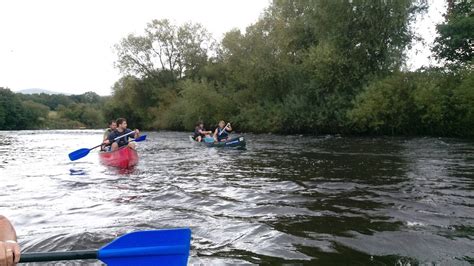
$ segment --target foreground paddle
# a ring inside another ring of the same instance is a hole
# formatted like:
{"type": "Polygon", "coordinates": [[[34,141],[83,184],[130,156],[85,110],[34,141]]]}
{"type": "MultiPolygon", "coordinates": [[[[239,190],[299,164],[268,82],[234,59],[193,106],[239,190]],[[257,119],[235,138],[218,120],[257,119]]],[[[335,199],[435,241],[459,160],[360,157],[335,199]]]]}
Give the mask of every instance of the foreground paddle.
{"type": "Polygon", "coordinates": [[[184,229],[170,229],[134,232],[121,236],[105,246],[98,250],[86,250],[59,252],[27,253],[21,255],[20,263],[29,262],[37,262],[67,260],[90,259],[98,259],[110,266],[123,265],[187,265],[190,248],[191,231],[188,227],[184,229]]]}
{"type": "MultiPolygon", "coordinates": [[[[69,155],[68,155],[71,161],[74,161],[84,157],[88,155],[90,151],[99,147],[103,145],[102,143],[100,144],[89,149],[90,148],[83,148],[70,153],[69,155]]],[[[126,134],[125,134],[114,139],[114,141],[118,140],[119,139],[132,134],[136,132],[130,132],[126,134]]],[[[142,141],[146,139],[146,135],[143,135],[134,140],[135,141],[137,142],[142,141]]]]}

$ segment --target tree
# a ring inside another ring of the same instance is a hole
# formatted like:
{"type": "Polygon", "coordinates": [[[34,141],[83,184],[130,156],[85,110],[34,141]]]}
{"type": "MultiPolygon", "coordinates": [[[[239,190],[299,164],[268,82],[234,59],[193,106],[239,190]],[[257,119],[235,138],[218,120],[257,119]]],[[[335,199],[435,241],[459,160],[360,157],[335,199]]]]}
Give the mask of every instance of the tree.
{"type": "Polygon", "coordinates": [[[412,121],[416,119],[415,110],[412,92],[415,90],[415,83],[413,80],[413,74],[407,73],[398,73],[383,79],[372,83],[356,98],[354,107],[348,114],[356,130],[362,132],[367,132],[387,134],[391,134],[412,133],[413,127],[416,123],[412,121]]]}
{"type": "Polygon", "coordinates": [[[116,47],[119,59],[116,64],[123,73],[131,74],[135,74],[141,77],[150,76],[154,76],[161,71],[169,71],[175,80],[186,76],[193,76],[197,75],[199,71],[207,62],[208,54],[211,50],[214,42],[211,36],[203,26],[199,24],[186,23],[180,26],[172,25],[169,20],[163,20],[154,20],[146,25],[144,36],[140,36],[130,35],[122,40],[116,47]]]}
{"type": "Polygon", "coordinates": [[[223,88],[204,81],[199,82],[190,80],[180,82],[180,97],[169,106],[164,111],[160,113],[158,124],[173,129],[193,129],[197,121],[203,121],[208,125],[215,126],[219,120],[228,119],[237,111],[230,98],[223,95],[222,92],[223,88]]]}
{"type": "Polygon", "coordinates": [[[133,76],[124,76],[113,85],[113,95],[111,100],[105,105],[104,112],[104,116],[107,120],[116,119],[120,117],[126,118],[131,126],[138,128],[143,128],[145,125],[145,121],[149,121],[151,120],[147,113],[147,108],[149,107],[149,103],[143,102],[141,100],[148,101],[147,94],[143,90],[143,81],[133,76]]]}
{"type": "MultiPolygon", "coordinates": [[[[241,130],[257,132],[300,133],[345,133],[473,135],[471,125],[474,118],[472,80],[468,63],[463,63],[457,71],[442,69],[428,69],[412,72],[402,72],[408,48],[416,36],[411,25],[417,15],[426,10],[427,0],[374,1],[292,0],[274,0],[257,21],[243,31],[235,29],[226,33],[220,45],[214,51],[211,39],[206,30],[198,24],[174,25],[167,20],[154,20],[147,24],[144,35],[130,35],[117,46],[118,57],[117,65],[126,75],[115,84],[112,99],[106,104],[105,113],[106,118],[127,117],[136,127],[147,128],[190,129],[197,120],[204,119],[208,124],[221,119],[230,120],[241,130]]],[[[472,61],[471,32],[472,5],[470,1],[451,1],[450,16],[446,25],[450,26],[446,39],[459,60],[472,61]],[[454,39],[468,40],[471,50],[464,46],[451,45],[454,39]]]]}
{"type": "Polygon", "coordinates": [[[35,128],[39,128],[44,125],[46,119],[47,119],[50,109],[49,107],[39,103],[34,102],[34,101],[29,100],[27,101],[22,102],[22,104],[25,110],[25,115],[27,122],[28,120],[27,127],[28,129],[35,128]]]}
{"type": "Polygon", "coordinates": [[[451,64],[459,64],[461,65],[472,64],[474,49],[474,7],[471,0],[449,0],[448,11],[446,15],[446,22],[441,24],[437,25],[437,30],[439,35],[435,40],[435,46],[433,47],[433,51],[439,60],[445,60],[451,64]]]}
{"type": "Polygon", "coordinates": [[[267,117],[261,122],[274,121],[267,128],[273,131],[288,125],[292,128],[299,128],[309,132],[340,132],[347,124],[347,112],[352,106],[352,101],[365,85],[373,79],[386,76],[399,69],[404,62],[406,48],[415,36],[409,25],[418,13],[423,11],[425,7],[422,2],[409,0],[397,1],[349,1],[309,0],[291,1],[275,0],[256,24],[249,26],[244,34],[237,30],[227,33],[222,42],[220,57],[226,78],[222,79],[226,86],[234,90],[236,101],[242,111],[240,118],[243,124],[249,125],[249,130],[258,130],[262,127],[253,127],[259,115],[267,117]],[[273,120],[272,116],[281,116],[273,120]],[[277,110],[284,107],[283,112],[277,110]]]}
{"type": "Polygon", "coordinates": [[[29,123],[24,106],[23,106],[21,101],[17,95],[8,89],[0,87],[0,129],[7,130],[11,130],[26,129],[29,123]]]}
{"type": "Polygon", "coordinates": [[[75,101],[75,102],[79,103],[96,104],[100,104],[101,102],[101,98],[97,93],[91,91],[78,95],[73,95],[69,97],[75,101]]]}

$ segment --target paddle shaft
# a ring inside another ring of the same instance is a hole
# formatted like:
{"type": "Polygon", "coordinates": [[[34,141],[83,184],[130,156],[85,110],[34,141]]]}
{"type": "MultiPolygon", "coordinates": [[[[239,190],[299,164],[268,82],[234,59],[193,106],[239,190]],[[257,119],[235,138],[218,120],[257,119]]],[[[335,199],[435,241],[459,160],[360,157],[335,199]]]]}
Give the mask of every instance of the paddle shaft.
{"type": "Polygon", "coordinates": [[[51,252],[31,253],[22,254],[20,259],[20,263],[31,262],[38,262],[53,261],[68,260],[91,259],[98,259],[98,250],[79,250],[77,251],[51,252]]]}
{"type": "Polygon", "coordinates": [[[108,265],[141,265],[145,266],[166,265],[186,265],[189,254],[191,237],[191,230],[188,228],[172,229],[154,230],[133,232],[120,236],[98,250],[82,250],[58,252],[57,251],[41,253],[31,253],[21,254],[20,263],[31,262],[60,261],[65,260],[76,260],[97,259],[108,265]]]}
{"type": "MultiPolygon", "coordinates": [[[[115,138],[113,141],[114,142],[117,140],[126,136],[128,136],[134,133],[135,133],[135,131],[131,131],[133,132],[130,132],[121,136],[115,138]]],[[[89,150],[92,150],[103,145],[103,144],[104,143],[100,144],[96,146],[95,146],[89,150]]]]}
{"type": "Polygon", "coordinates": [[[219,132],[218,136],[220,136],[225,130],[226,132],[226,129],[230,124],[231,123],[227,123],[227,124],[223,129],[223,130],[219,132]]]}
{"type": "MultiPolygon", "coordinates": [[[[128,136],[135,133],[135,131],[132,131],[128,133],[121,136],[115,138],[113,141],[114,142],[117,140],[126,136],[128,136]]],[[[103,145],[101,144],[99,145],[95,147],[97,147],[103,145]]]]}
{"type": "MultiPolygon", "coordinates": [[[[131,131],[133,132],[130,132],[121,136],[115,138],[112,143],[108,144],[107,146],[111,145],[111,144],[117,140],[126,136],[128,136],[134,133],[135,133],[135,131],[131,131]]],[[[91,150],[101,146],[103,145],[103,143],[99,145],[92,148],[91,149],[91,150]]]]}

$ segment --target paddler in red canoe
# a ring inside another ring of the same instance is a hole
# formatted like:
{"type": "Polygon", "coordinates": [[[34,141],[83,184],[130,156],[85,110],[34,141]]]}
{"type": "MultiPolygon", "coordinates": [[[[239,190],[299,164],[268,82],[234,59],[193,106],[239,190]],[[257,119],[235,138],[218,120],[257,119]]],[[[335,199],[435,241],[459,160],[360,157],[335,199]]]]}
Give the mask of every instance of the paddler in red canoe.
{"type": "MultiPolygon", "coordinates": [[[[108,139],[110,134],[117,129],[117,125],[115,120],[111,120],[109,124],[109,128],[106,129],[103,135],[103,143],[105,143],[108,139]]],[[[107,145],[103,144],[101,147],[101,150],[104,151],[110,151],[110,147],[108,148],[107,149],[107,145]]]]}
{"type": "Polygon", "coordinates": [[[136,128],[133,132],[132,130],[127,128],[127,123],[126,119],[122,118],[118,118],[116,121],[117,127],[114,131],[109,134],[108,140],[104,140],[104,144],[109,145],[111,144],[112,151],[118,150],[121,147],[127,146],[127,144],[130,148],[135,149],[135,143],[133,142],[128,142],[129,138],[134,138],[134,139],[139,137],[139,130],[137,129],[136,128]],[[114,140],[114,139],[127,134],[129,134],[115,141],[114,140]],[[134,135],[129,133],[134,132],[134,135]]]}

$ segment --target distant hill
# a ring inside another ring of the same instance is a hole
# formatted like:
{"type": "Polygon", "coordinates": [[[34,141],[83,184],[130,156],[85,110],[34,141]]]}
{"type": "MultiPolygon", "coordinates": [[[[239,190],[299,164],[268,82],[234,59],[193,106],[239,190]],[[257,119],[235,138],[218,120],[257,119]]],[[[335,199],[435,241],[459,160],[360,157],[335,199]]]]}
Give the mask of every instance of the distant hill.
{"type": "Polygon", "coordinates": [[[43,93],[52,95],[53,94],[59,94],[70,95],[72,94],[58,92],[52,91],[41,89],[36,88],[32,88],[30,89],[26,89],[18,91],[17,91],[18,93],[27,94],[39,94],[43,93]]]}

